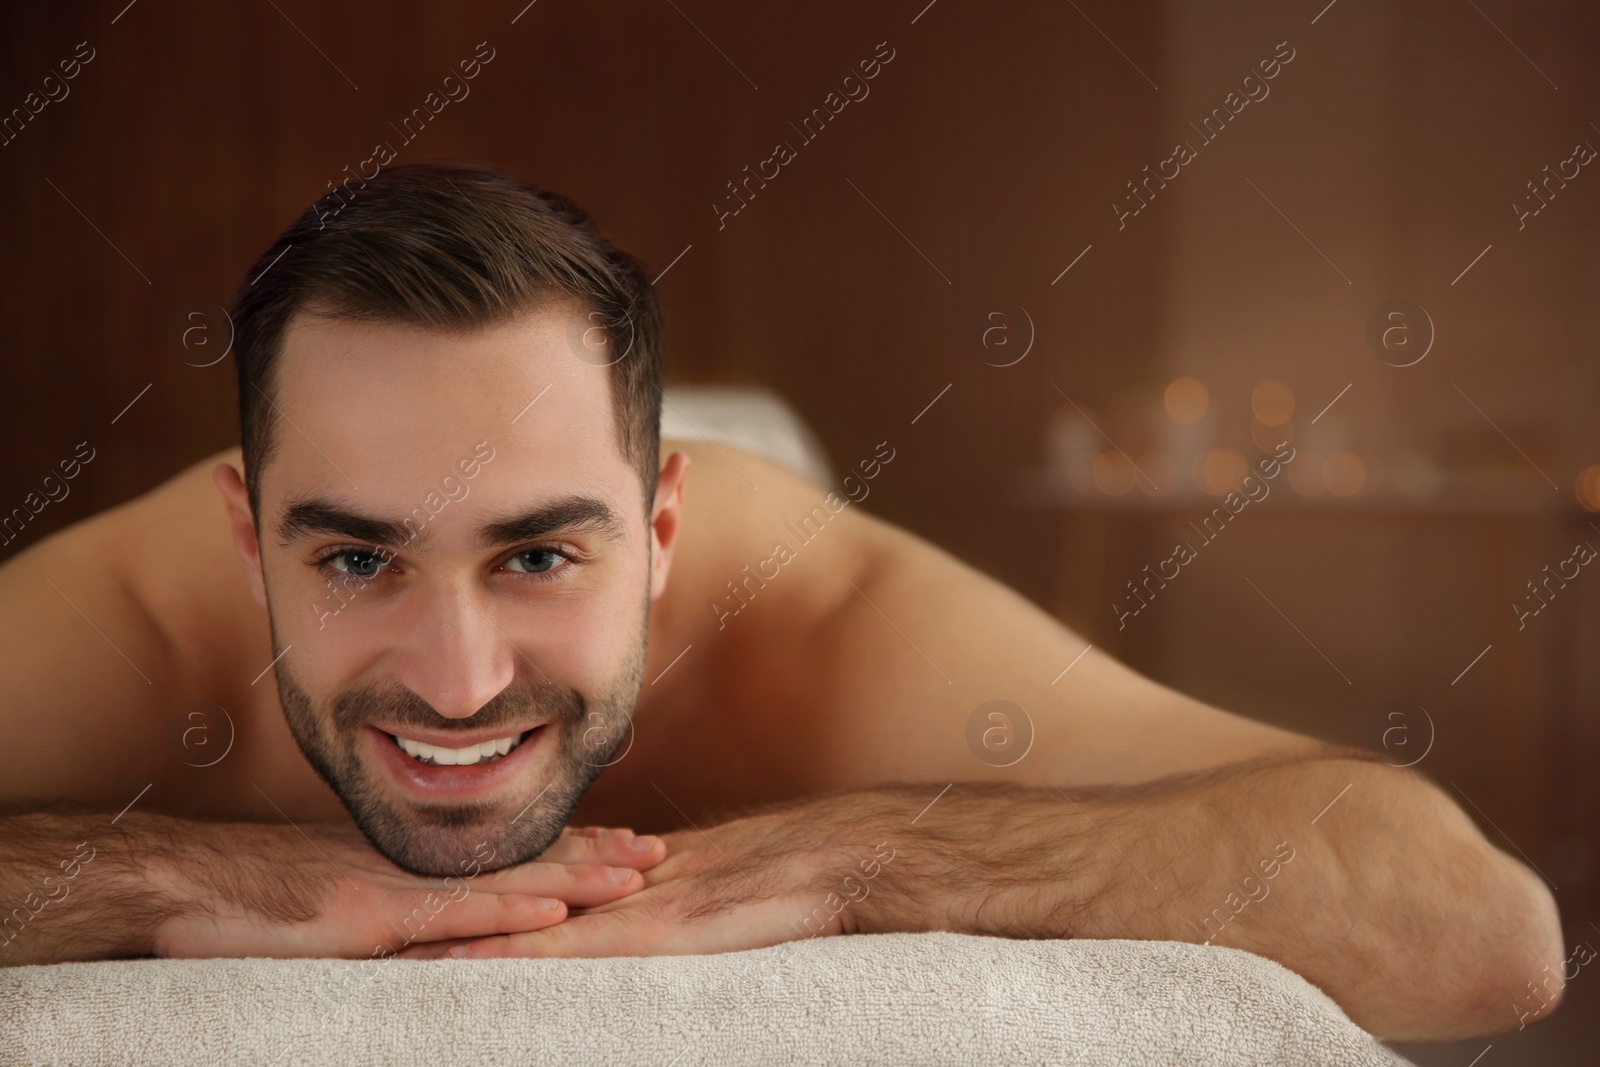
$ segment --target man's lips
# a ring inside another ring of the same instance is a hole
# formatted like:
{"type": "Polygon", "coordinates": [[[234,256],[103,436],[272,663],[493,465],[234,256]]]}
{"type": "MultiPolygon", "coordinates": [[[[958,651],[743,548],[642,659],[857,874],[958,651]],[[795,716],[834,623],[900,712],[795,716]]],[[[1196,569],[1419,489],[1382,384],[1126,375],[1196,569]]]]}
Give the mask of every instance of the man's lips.
{"type": "MultiPolygon", "coordinates": [[[[537,751],[544,748],[549,727],[546,723],[526,733],[520,743],[506,755],[492,761],[466,765],[435,765],[423,762],[402,750],[391,735],[376,727],[367,724],[362,732],[374,749],[377,758],[404,791],[437,799],[471,797],[491,793],[518,778],[523,765],[536,758],[537,751]]],[[[465,747],[466,743],[447,734],[448,743],[444,747],[465,747]]],[[[479,733],[481,741],[508,736],[504,733],[479,733]]]]}

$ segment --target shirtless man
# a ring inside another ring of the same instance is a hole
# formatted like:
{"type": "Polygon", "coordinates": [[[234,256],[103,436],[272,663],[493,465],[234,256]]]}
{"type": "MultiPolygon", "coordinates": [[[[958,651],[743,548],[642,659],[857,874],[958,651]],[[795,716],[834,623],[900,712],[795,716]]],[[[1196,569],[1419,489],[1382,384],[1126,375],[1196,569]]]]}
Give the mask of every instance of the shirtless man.
{"type": "Polygon", "coordinates": [[[915,458],[893,429],[834,491],[735,447],[659,440],[661,316],[648,276],[561,199],[481,167],[412,163],[327,194],[251,267],[233,309],[243,447],[207,459],[139,498],[46,539],[0,568],[0,711],[11,754],[0,800],[0,959],[12,964],[130,956],[544,956],[727,952],[820,934],[942,929],[1013,937],[1169,939],[1230,945],[1278,960],[1324,989],[1363,1027],[1392,1038],[1443,1038],[1510,1029],[1517,995],[1564,955],[1555,905],[1537,876],[1488,843],[1450,798],[1416,773],[1212,708],[1136,675],[1006,588],[925,542],[850,505],[853,487],[915,458]],[[1025,709],[990,716],[993,699],[1025,709]]]}

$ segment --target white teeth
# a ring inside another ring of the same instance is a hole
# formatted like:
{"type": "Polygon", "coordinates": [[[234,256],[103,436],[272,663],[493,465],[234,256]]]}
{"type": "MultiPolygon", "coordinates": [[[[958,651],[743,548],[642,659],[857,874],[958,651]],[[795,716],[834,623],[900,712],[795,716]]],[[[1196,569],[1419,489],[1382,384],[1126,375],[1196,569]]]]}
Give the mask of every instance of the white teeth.
{"type": "Polygon", "coordinates": [[[431,751],[431,746],[425,746],[417,742],[407,739],[403,739],[395,735],[390,735],[396,744],[411,756],[421,758],[424,754],[422,749],[427,748],[431,751]]]}
{"type": "Polygon", "coordinates": [[[517,734],[461,748],[445,748],[390,735],[399,747],[407,753],[420,761],[440,766],[473,765],[483,762],[492,762],[506,755],[522,741],[527,734],[517,734]]]}

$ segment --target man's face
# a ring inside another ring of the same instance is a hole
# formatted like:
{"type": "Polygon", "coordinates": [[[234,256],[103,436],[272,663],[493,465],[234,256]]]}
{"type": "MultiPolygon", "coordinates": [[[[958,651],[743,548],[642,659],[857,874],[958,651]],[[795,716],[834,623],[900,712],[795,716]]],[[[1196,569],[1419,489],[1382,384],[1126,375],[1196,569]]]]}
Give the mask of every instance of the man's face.
{"type": "Polygon", "coordinates": [[[290,322],[277,370],[272,454],[260,473],[260,556],[282,704],[299,747],[378,848],[400,866],[425,874],[458,874],[475,860],[495,868],[537,856],[556,838],[581,796],[626,739],[643,672],[651,590],[651,541],[637,474],[619,451],[605,354],[576,353],[571,308],[564,306],[463,335],[298,315],[290,322]]]}

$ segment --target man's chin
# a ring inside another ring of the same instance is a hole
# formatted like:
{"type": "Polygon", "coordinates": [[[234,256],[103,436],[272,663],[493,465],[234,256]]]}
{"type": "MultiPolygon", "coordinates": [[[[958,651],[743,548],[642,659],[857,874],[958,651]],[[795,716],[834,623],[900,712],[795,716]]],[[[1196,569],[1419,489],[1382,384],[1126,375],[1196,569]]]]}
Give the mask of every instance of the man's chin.
{"type": "MultiPolygon", "coordinates": [[[[437,877],[469,877],[518,862],[509,856],[514,844],[508,841],[504,822],[428,823],[421,816],[413,815],[397,829],[376,832],[362,827],[377,849],[398,866],[414,874],[437,877]]],[[[520,843],[538,847],[538,842],[520,843]]]]}
{"type": "Polygon", "coordinates": [[[544,806],[553,790],[549,790],[535,803],[525,803],[521,814],[498,803],[474,803],[450,805],[399,803],[368,799],[358,804],[347,804],[357,825],[376,848],[396,865],[415,874],[438,877],[469,876],[525,862],[544,852],[558,838],[575,803],[559,809],[544,806]]]}

